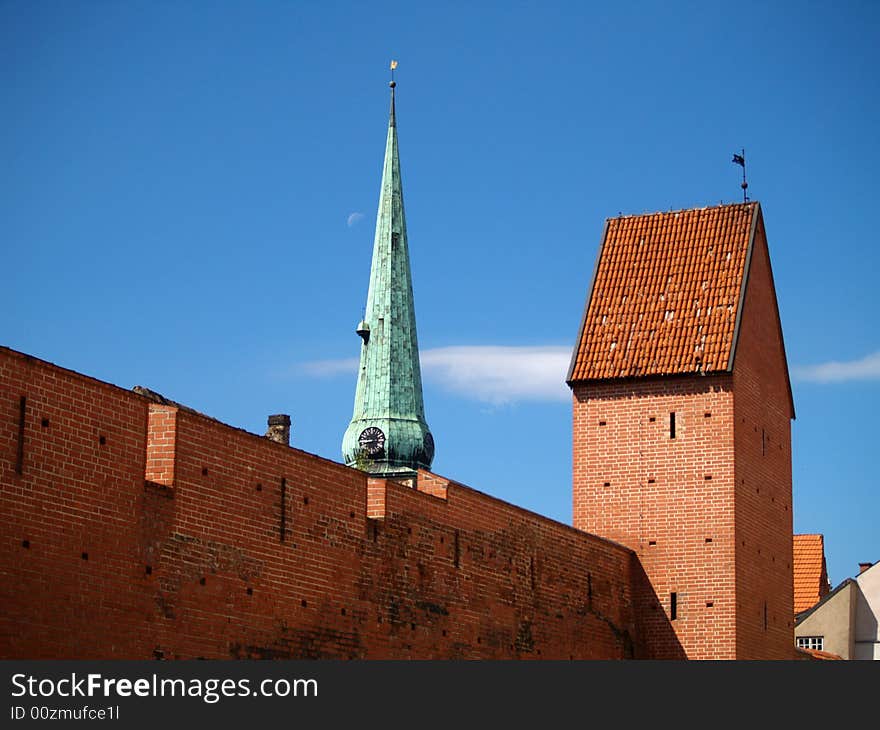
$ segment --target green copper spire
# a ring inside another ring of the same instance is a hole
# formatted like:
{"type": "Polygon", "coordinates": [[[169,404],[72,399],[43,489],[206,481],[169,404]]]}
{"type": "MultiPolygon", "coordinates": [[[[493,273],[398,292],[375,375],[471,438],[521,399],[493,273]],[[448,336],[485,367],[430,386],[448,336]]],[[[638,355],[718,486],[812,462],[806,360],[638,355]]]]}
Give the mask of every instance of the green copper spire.
{"type": "Polygon", "coordinates": [[[434,443],[425,420],[405,217],[404,213],[394,100],[395,81],[391,81],[391,106],[365,316],[356,329],[362,341],[353,417],[344,435],[342,449],[345,463],[376,475],[412,477],[418,468],[430,469],[434,453],[434,443]]]}

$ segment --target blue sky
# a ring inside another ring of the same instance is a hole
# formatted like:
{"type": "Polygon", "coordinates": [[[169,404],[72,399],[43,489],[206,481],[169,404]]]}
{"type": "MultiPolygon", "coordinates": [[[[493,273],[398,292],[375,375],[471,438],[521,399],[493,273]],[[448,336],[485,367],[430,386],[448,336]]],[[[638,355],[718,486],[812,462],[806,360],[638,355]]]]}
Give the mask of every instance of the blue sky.
{"type": "Polygon", "coordinates": [[[263,433],[267,413],[291,413],[294,445],[336,460],[352,408],[355,380],[345,363],[360,352],[354,329],[365,301],[388,109],[388,61],[397,58],[399,136],[428,422],[437,440],[435,471],[568,523],[571,515],[571,408],[563,381],[605,217],[740,200],[740,169],[729,162],[733,152],[745,147],[752,195],[764,209],[798,416],[792,427],[795,531],[824,533],[832,583],[857,572],[857,562],[880,560],[876,451],[880,385],[877,208],[880,161],[880,7],[875,3],[607,3],[54,2],[0,1],[0,156],[0,225],[4,270],[0,299],[0,343],[125,387],[142,384],[238,427],[263,433]],[[333,362],[316,376],[315,362],[333,362]]]}

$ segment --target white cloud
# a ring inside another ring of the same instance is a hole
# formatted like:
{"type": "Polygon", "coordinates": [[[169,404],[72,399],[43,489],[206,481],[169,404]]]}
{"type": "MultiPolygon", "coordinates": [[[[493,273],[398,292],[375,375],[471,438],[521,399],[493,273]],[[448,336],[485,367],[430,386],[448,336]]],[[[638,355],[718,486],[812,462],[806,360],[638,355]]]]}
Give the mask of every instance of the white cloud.
{"type": "Polygon", "coordinates": [[[359,212],[353,212],[348,215],[347,220],[347,225],[350,229],[364,218],[364,214],[359,212]]]}
{"type": "Polygon", "coordinates": [[[875,352],[860,359],[842,362],[838,361],[832,361],[816,365],[799,367],[794,369],[795,378],[799,380],[821,383],[872,380],[880,380],[880,352],[875,352]]]}
{"type": "MultiPolygon", "coordinates": [[[[564,382],[572,350],[566,346],[451,346],[422,351],[420,360],[423,378],[453,393],[485,403],[500,405],[521,401],[548,401],[567,402],[570,398],[570,392],[564,382]]],[[[315,361],[303,365],[302,372],[314,376],[332,376],[343,373],[355,374],[359,361],[355,358],[336,360],[315,361]]]]}
{"type": "Polygon", "coordinates": [[[564,382],[571,354],[570,347],[552,346],[453,346],[427,350],[420,356],[424,377],[455,393],[481,401],[497,405],[526,400],[537,401],[569,401],[570,392],[564,382]]]}

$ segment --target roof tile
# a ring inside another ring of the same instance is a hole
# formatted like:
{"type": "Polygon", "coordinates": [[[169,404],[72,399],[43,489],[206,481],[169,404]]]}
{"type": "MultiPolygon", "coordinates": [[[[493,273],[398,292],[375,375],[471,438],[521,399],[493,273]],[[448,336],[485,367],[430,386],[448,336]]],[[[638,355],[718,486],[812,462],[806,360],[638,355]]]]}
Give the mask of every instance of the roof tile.
{"type": "Polygon", "coordinates": [[[795,534],[793,538],[793,570],[794,592],[794,610],[795,614],[808,610],[830,591],[826,568],[824,550],[824,539],[822,534],[795,534]]]}

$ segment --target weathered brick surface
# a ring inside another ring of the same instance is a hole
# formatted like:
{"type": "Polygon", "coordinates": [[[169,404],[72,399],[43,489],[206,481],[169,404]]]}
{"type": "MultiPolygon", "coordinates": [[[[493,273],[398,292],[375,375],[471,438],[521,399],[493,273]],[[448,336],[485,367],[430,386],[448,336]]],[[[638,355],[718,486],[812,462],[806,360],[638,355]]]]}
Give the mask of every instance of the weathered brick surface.
{"type": "Polygon", "coordinates": [[[377,658],[622,658],[644,654],[632,587],[643,581],[631,551],[433,475],[422,475],[419,490],[367,477],[358,471],[235,429],[185,409],[157,405],[146,398],[5,349],[0,353],[0,658],[292,657],[377,658]],[[18,471],[20,396],[27,397],[21,475],[18,471]]]}

